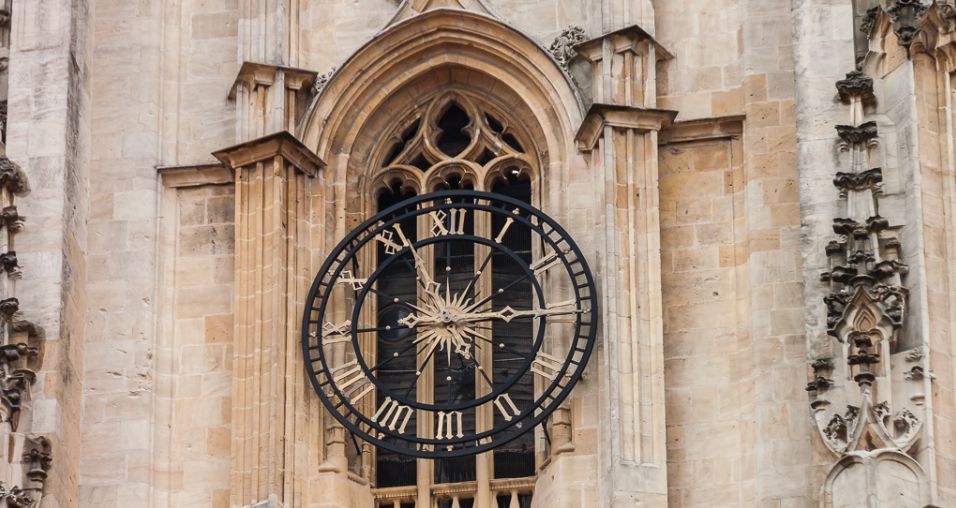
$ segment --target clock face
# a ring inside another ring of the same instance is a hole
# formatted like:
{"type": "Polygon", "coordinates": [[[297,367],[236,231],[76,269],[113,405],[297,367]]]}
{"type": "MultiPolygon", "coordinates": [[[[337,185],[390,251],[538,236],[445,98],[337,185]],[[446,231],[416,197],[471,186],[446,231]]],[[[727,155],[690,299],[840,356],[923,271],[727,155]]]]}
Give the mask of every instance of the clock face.
{"type": "Polygon", "coordinates": [[[306,301],[302,341],[307,373],[327,409],[350,431],[378,447],[408,455],[431,458],[464,456],[487,451],[509,442],[542,423],[560,405],[580,377],[593,348],[597,323],[597,303],[592,275],[579,248],[555,221],[523,202],[502,195],[469,191],[447,191],[411,198],[380,213],[354,230],[335,248],[319,272],[306,301]]]}

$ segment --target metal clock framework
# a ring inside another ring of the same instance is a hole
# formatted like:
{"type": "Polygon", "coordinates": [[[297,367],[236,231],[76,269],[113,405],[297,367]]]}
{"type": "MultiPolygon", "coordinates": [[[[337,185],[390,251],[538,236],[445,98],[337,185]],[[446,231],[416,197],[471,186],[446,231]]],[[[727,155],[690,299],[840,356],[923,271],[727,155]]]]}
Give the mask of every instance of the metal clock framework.
{"type": "Polygon", "coordinates": [[[541,424],[562,403],[582,374],[594,346],[598,312],[593,277],[579,248],[557,222],[526,203],[498,194],[459,190],[420,195],[388,208],[359,226],[338,244],[319,271],[307,299],[302,328],[302,345],[308,376],[328,411],[351,432],[377,447],[414,457],[435,458],[465,456],[488,451],[511,441],[541,424]],[[386,276],[405,269],[414,281],[414,296],[393,296],[384,289],[386,276]],[[532,240],[534,255],[514,251],[504,239],[520,230],[532,240]],[[459,269],[453,276],[454,253],[473,251],[465,277],[459,269]],[[533,379],[533,396],[514,397],[510,390],[533,379]],[[494,267],[507,267],[513,277],[493,277],[494,267]],[[495,337],[518,330],[525,335],[507,340],[495,337]],[[390,339],[388,352],[379,347],[383,338],[390,339]],[[382,306],[401,312],[380,313],[382,306]],[[461,391],[463,380],[474,387],[461,391]],[[490,235],[475,234],[476,229],[490,231],[490,235]]]}

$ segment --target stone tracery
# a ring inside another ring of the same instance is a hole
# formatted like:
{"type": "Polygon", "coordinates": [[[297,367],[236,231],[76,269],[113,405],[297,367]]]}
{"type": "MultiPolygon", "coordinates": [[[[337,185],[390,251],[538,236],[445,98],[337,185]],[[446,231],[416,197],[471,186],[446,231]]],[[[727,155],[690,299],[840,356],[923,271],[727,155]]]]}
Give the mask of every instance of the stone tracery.
{"type": "Polygon", "coordinates": [[[490,188],[494,181],[506,178],[506,173],[527,178],[534,175],[535,158],[524,152],[524,146],[530,146],[531,141],[523,129],[481,104],[478,98],[455,90],[441,95],[415,107],[413,115],[398,124],[378,150],[376,166],[384,168],[374,178],[373,190],[383,186],[405,188],[417,193],[449,188],[451,178],[461,185],[476,189],[490,188]]]}

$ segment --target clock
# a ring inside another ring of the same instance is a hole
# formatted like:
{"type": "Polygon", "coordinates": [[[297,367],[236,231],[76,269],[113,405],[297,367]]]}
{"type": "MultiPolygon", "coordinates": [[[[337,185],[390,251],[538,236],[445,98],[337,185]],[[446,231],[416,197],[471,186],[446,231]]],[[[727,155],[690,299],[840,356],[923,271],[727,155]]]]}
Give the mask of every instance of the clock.
{"type": "Polygon", "coordinates": [[[406,455],[428,458],[460,457],[488,451],[512,441],[546,421],[579,381],[594,347],[599,309],[592,275],[580,249],[558,222],[523,201],[499,194],[456,190],[420,195],[383,210],[348,234],[333,250],[317,274],[306,301],[302,327],[302,345],[307,375],[328,412],[351,432],[375,446],[406,455]]]}

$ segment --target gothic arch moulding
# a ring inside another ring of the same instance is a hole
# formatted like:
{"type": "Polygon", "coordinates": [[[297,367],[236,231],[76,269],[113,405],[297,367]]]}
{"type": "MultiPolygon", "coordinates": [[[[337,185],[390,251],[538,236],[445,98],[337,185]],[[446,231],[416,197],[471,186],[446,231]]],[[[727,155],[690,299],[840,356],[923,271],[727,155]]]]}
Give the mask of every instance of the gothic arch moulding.
{"type": "Polygon", "coordinates": [[[925,473],[918,463],[906,454],[893,449],[883,449],[874,451],[858,451],[847,455],[832,467],[825,480],[820,503],[821,508],[871,508],[875,507],[918,508],[929,507],[929,493],[925,486],[925,473]]]}
{"type": "Polygon", "coordinates": [[[570,158],[577,155],[572,134],[581,122],[583,106],[570,80],[548,52],[526,35],[484,14],[463,10],[439,8],[406,19],[388,28],[356,52],[329,80],[313,104],[299,132],[303,141],[330,164],[335,182],[355,185],[371,176],[368,172],[376,170],[378,143],[383,136],[393,135],[394,124],[415,113],[438,94],[459,93],[483,100],[487,108],[507,113],[513,121],[519,122],[532,143],[541,168],[566,168],[570,158]]]}

